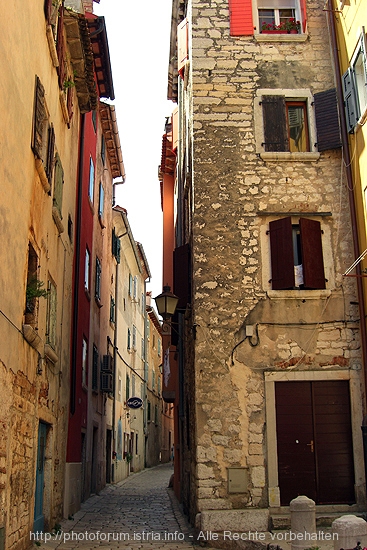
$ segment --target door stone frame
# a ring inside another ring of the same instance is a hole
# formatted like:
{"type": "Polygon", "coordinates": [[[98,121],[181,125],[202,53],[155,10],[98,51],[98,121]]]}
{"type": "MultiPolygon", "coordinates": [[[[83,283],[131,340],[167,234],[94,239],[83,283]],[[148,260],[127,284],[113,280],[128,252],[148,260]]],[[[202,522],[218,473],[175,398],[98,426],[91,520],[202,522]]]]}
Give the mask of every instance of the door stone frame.
{"type": "Polygon", "coordinates": [[[351,416],[354,466],[355,476],[355,488],[356,502],[358,506],[363,506],[366,501],[364,464],[362,433],[361,427],[363,418],[362,413],[362,383],[360,366],[356,365],[355,369],[331,371],[265,372],[266,435],[267,445],[268,491],[269,507],[274,508],[280,507],[280,491],[278,477],[278,465],[276,419],[275,396],[275,382],[305,381],[349,380],[351,409],[351,416]]]}

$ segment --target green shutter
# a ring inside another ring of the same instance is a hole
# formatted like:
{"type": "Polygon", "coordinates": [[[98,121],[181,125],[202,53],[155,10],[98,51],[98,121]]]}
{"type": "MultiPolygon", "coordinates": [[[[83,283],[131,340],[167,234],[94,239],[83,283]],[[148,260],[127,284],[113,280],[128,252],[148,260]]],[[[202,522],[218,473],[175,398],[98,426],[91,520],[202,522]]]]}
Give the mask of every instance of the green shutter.
{"type": "Polygon", "coordinates": [[[54,183],[53,206],[55,206],[60,214],[60,218],[62,219],[62,214],[61,216],[62,208],[63,189],[64,179],[64,173],[60,158],[57,152],[56,154],[54,183]]]}

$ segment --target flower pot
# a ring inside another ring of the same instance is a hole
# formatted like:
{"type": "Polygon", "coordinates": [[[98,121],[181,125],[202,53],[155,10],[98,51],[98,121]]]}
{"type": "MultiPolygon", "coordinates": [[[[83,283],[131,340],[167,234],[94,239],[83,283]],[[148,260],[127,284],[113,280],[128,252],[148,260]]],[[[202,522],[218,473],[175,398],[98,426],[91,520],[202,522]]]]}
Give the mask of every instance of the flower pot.
{"type": "Polygon", "coordinates": [[[285,30],[262,30],[261,33],[264,34],[287,34],[287,31],[285,30]]]}
{"type": "Polygon", "coordinates": [[[298,34],[298,30],[296,29],[292,29],[288,32],[291,34],[298,34]]]}

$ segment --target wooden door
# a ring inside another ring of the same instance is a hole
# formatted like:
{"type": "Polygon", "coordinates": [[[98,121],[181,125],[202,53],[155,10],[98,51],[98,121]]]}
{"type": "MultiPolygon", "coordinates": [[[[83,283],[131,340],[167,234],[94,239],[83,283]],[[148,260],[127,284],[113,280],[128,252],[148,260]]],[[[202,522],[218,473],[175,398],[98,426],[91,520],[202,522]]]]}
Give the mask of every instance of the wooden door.
{"type": "Polygon", "coordinates": [[[33,528],[35,533],[44,531],[44,516],[43,509],[44,487],[44,474],[45,454],[47,430],[47,426],[41,422],[39,423],[37,457],[36,478],[35,500],[34,511],[34,524],[33,528]]]}
{"type": "Polygon", "coordinates": [[[299,495],[306,495],[318,504],[355,503],[354,488],[354,475],[350,409],[349,386],[348,381],[338,381],[282,382],[275,383],[277,439],[278,455],[278,471],[281,505],[289,505],[290,501],[299,495]]]}

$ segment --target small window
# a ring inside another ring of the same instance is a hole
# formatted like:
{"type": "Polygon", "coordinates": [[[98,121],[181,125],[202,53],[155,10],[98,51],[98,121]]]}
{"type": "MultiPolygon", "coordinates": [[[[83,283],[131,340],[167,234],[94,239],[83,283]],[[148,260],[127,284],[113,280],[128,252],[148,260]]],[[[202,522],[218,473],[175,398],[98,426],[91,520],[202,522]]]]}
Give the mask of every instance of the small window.
{"type": "Polygon", "coordinates": [[[106,150],[106,145],[104,136],[102,134],[101,145],[101,156],[102,164],[104,167],[105,162],[106,150]]]}
{"type": "Polygon", "coordinates": [[[137,332],[136,327],[137,326],[133,325],[132,340],[132,344],[133,350],[136,350],[137,348],[137,332]]]}
{"type": "Polygon", "coordinates": [[[113,227],[112,234],[112,253],[115,258],[117,263],[121,263],[120,262],[121,256],[120,258],[121,244],[120,240],[117,235],[116,237],[115,229],[113,227]]]}
{"type": "Polygon", "coordinates": [[[127,335],[127,349],[130,350],[131,350],[131,332],[130,328],[128,328],[127,335]]]}
{"type": "Polygon", "coordinates": [[[110,302],[110,321],[111,323],[115,323],[115,301],[113,297],[111,295],[110,302]]]}
{"type": "Polygon", "coordinates": [[[161,341],[159,337],[158,339],[158,345],[157,343],[158,347],[158,356],[161,356],[161,341]]]}
{"type": "Polygon", "coordinates": [[[269,223],[271,262],[271,282],[273,290],[298,289],[325,289],[325,281],[320,222],[305,218],[300,218],[298,224],[292,224],[292,218],[288,217],[273,221],[269,223]]]}
{"type": "Polygon", "coordinates": [[[99,390],[98,389],[99,369],[99,354],[98,349],[94,344],[93,346],[93,354],[92,375],[92,389],[95,391],[99,390]]]}
{"type": "Polygon", "coordinates": [[[98,211],[98,215],[100,219],[103,219],[104,205],[104,189],[102,184],[100,181],[99,188],[99,198],[98,211]]]}
{"type": "Polygon", "coordinates": [[[367,107],[367,50],[364,32],[360,37],[359,42],[348,69],[343,75],[342,80],[346,118],[349,133],[353,133],[356,125],[359,119],[364,113],[367,107]]]}
{"type": "Polygon", "coordinates": [[[128,374],[126,374],[126,402],[129,399],[130,395],[130,378],[128,374]]]}
{"type": "Polygon", "coordinates": [[[129,280],[128,293],[130,297],[132,296],[133,292],[133,278],[131,274],[129,274],[129,280]]]}
{"type": "Polygon", "coordinates": [[[94,174],[95,172],[93,159],[90,156],[89,171],[89,182],[88,193],[90,201],[93,203],[94,195],[94,174]]]}
{"type": "Polygon", "coordinates": [[[307,105],[305,101],[288,101],[284,96],[276,95],[275,96],[267,95],[262,97],[262,101],[264,128],[264,141],[262,144],[266,152],[306,152],[310,150],[308,125],[307,114],[307,105]]]}
{"type": "Polygon", "coordinates": [[[88,248],[86,248],[85,255],[85,263],[84,282],[85,288],[88,292],[90,289],[90,254],[88,248]]]}
{"type": "Polygon", "coordinates": [[[101,282],[102,266],[100,261],[98,257],[96,257],[95,282],[95,296],[96,300],[100,301],[101,299],[101,282]]]}
{"type": "Polygon", "coordinates": [[[148,422],[151,421],[151,405],[150,401],[147,401],[147,420],[148,422]]]}

